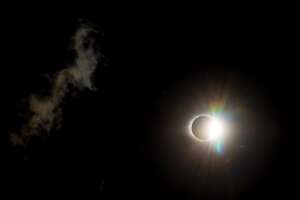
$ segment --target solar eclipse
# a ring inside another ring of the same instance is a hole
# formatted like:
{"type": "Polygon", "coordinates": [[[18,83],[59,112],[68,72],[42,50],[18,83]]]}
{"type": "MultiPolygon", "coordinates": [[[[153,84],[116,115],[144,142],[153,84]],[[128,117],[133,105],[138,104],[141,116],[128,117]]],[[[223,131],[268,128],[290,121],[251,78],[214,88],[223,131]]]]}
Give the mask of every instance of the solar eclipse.
{"type": "Polygon", "coordinates": [[[224,121],[220,118],[219,117],[207,114],[200,114],[196,116],[189,122],[189,133],[192,137],[194,139],[202,143],[208,143],[212,144],[217,153],[222,153],[223,151],[223,142],[225,131],[225,126],[224,121]]]}

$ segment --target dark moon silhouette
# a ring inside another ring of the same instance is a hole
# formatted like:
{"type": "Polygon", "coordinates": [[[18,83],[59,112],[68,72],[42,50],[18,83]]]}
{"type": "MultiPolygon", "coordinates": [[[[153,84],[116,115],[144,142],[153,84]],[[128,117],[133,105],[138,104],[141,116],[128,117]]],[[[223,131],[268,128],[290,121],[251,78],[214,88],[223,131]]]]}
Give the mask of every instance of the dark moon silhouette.
{"type": "Polygon", "coordinates": [[[198,116],[192,120],[191,125],[191,130],[190,130],[192,135],[196,138],[201,141],[207,141],[209,140],[209,136],[207,130],[207,126],[210,121],[211,121],[211,117],[208,115],[200,115],[198,116]]]}

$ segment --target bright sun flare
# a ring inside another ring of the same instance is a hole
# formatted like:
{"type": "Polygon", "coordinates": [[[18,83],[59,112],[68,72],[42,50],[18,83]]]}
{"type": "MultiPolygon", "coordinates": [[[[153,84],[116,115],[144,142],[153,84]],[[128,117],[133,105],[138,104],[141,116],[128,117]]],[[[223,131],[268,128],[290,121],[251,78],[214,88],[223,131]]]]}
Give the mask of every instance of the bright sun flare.
{"type": "Polygon", "coordinates": [[[220,119],[213,117],[210,118],[212,119],[208,122],[207,127],[208,140],[210,141],[214,141],[218,140],[222,138],[224,133],[224,124],[220,119]]]}

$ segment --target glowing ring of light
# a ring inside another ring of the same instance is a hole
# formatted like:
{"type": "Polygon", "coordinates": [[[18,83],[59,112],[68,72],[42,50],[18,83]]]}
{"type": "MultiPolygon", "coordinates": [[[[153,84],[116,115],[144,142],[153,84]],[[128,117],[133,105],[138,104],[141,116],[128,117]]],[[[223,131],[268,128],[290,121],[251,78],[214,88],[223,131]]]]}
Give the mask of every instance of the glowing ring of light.
{"type": "Polygon", "coordinates": [[[210,120],[217,121],[215,120],[220,121],[217,118],[208,114],[198,114],[200,115],[196,115],[195,118],[194,116],[190,122],[188,127],[189,135],[196,140],[200,142],[210,142],[214,140],[214,138],[201,139],[195,136],[195,134],[193,132],[192,128],[193,124],[195,121],[196,120],[200,117],[206,117],[210,119],[210,120]]]}

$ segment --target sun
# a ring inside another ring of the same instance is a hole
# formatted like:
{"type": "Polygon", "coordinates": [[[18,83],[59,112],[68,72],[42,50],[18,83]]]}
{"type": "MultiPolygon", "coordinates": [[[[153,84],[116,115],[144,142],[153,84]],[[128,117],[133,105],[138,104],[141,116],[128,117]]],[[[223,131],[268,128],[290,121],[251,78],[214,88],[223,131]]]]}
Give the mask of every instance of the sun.
{"type": "Polygon", "coordinates": [[[224,122],[220,119],[216,117],[211,116],[209,121],[207,125],[207,130],[208,140],[212,142],[215,141],[217,141],[223,138],[224,134],[225,126],[224,127],[224,122]]]}
{"type": "Polygon", "coordinates": [[[219,117],[207,114],[201,114],[196,116],[190,121],[189,126],[189,132],[191,136],[195,139],[200,142],[217,142],[223,139],[225,131],[225,126],[224,121],[220,118],[219,117]]]}

